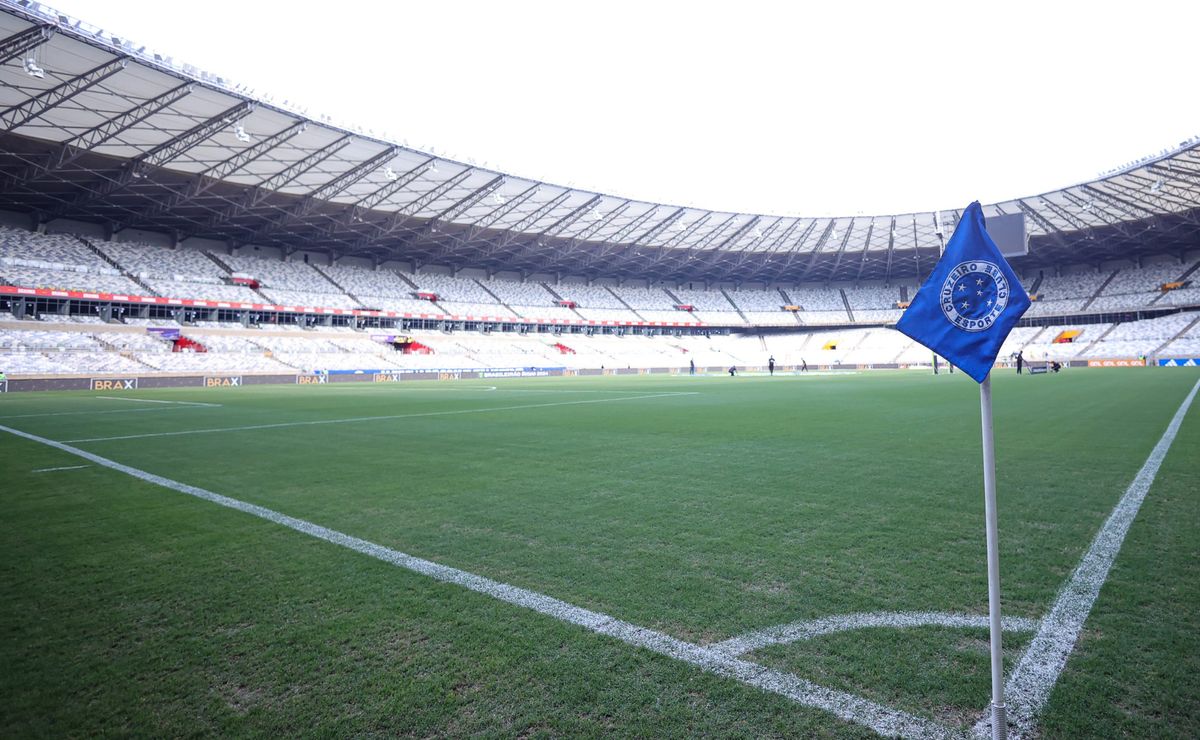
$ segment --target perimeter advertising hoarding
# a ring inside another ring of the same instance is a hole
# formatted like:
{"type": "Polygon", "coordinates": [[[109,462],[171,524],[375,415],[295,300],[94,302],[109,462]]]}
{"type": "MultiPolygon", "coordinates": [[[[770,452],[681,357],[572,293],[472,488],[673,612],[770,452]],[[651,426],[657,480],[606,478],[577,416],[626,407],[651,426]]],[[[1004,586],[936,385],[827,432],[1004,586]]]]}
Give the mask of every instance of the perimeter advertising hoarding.
{"type": "Polygon", "coordinates": [[[1143,367],[1147,363],[1142,359],[1088,359],[1088,367],[1143,367]]]}
{"type": "Polygon", "coordinates": [[[204,387],[239,387],[243,384],[241,376],[210,376],[203,379],[203,383],[204,387]]]}
{"type": "Polygon", "coordinates": [[[138,384],[138,378],[135,377],[131,378],[91,378],[91,390],[110,391],[137,390],[138,384]]]}
{"type": "Polygon", "coordinates": [[[1158,359],[1157,364],[1162,367],[1195,367],[1200,366],[1200,358],[1170,358],[1168,359],[1158,359]]]}

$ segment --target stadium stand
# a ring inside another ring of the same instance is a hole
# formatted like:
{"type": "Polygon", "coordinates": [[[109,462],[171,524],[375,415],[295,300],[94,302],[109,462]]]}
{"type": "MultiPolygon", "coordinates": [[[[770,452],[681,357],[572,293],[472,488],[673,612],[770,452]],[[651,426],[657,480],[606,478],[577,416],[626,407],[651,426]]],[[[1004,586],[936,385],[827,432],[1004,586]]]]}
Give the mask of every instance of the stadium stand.
{"type": "MultiPolygon", "coordinates": [[[[915,295],[915,286],[893,285],[707,288],[614,286],[475,278],[348,265],[320,265],[243,255],[216,254],[123,241],[93,241],[61,233],[44,234],[0,226],[0,278],[9,285],[245,303],[337,309],[366,308],[429,316],[483,317],[546,322],[632,324],[655,321],[675,325],[796,327],[793,335],[657,336],[551,333],[404,331],[421,337],[434,353],[406,355],[356,332],[354,325],[313,326],[311,317],[270,313],[234,316],[188,309],[180,314],[185,337],[199,342],[208,352],[171,352],[170,343],[144,333],[111,328],[181,327],[174,318],[144,318],[124,303],[101,315],[99,303],[65,305],[5,325],[0,357],[9,374],[151,373],[158,372],[293,372],[323,370],[515,367],[535,366],[576,368],[686,367],[691,359],[700,367],[759,366],[773,353],[780,368],[798,365],[802,358],[814,365],[929,364],[930,352],[889,328],[854,328],[854,324],[891,324],[902,314],[896,302],[915,295]],[[260,281],[259,289],[228,283],[234,272],[260,281]],[[418,291],[436,293],[437,302],[415,298],[418,291]],[[840,326],[833,331],[803,327],[840,326]]],[[[1025,279],[1041,296],[1028,315],[1069,317],[1051,326],[1018,326],[1003,345],[1001,358],[1023,350],[1027,359],[1069,361],[1195,353],[1198,341],[1194,312],[1131,321],[1127,312],[1198,305],[1200,289],[1186,281],[1166,292],[1162,286],[1188,277],[1198,266],[1194,260],[1025,279]],[[1097,323],[1095,314],[1115,311],[1122,323],[1097,323]],[[1091,316],[1073,323],[1070,316],[1091,316]]]]}
{"type": "Polygon", "coordinates": [[[1160,317],[1118,324],[1087,349],[1086,356],[1096,358],[1123,358],[1148,356],[1170,341],[1191,324],[1197,314],[1179,313],[1160,317]]]}
{"type": "Polygon", "coordinates": [[[1167,264],[1144,267],[1139,269],[1124,269],[1119,271],[1087,308],[1090,311],[1109,311],[1141,308],[1152,304],[1163,296],[1161,286],[1176,279],[1186,268],[1178,264],[1167,264]]]}
{"type": "Polygon", "coordinates": [[[1082,311],[1084,307],[1109,278],[1111,273],[1091,272],[1087,273],[1077,273],[1060,276],[1044,276],[1038,291],[1039,300],[1035,301],[1026,314],[1030,316],[1046,316],[1076,313],[1082,311]]]}

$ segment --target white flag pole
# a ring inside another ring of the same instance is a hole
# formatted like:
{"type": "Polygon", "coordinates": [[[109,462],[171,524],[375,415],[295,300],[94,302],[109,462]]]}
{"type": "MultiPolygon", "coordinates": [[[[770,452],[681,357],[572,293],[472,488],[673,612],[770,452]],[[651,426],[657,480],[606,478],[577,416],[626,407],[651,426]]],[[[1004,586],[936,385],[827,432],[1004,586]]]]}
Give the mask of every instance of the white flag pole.
{"type": "Polygon", "coordinates": [[[992,684],[992,740],[1005,740],[1007,733],[1005,714],[1001,632],[999,567],[995,466],[990,375],[990,371],[980,385],[984,480],[990,631],[991,672],[992,684]]]}

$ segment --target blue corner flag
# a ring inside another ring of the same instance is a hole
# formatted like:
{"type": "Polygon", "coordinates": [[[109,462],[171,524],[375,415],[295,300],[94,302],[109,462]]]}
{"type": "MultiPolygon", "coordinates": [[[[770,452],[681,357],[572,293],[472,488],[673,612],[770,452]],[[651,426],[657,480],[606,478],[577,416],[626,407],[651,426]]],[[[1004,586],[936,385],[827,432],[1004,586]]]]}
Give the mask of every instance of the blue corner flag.
{"type": "Polygon", "coordinates": [[[944,254],[897,324],[896,329],[945,358],[979,383],[983,382],[992,368],[1001,346],[1015,324],[1030,306],[1030,300],[1016,276],[984,228],[984,216],[977,200],[968,206],[947,245],[944,254]]]}

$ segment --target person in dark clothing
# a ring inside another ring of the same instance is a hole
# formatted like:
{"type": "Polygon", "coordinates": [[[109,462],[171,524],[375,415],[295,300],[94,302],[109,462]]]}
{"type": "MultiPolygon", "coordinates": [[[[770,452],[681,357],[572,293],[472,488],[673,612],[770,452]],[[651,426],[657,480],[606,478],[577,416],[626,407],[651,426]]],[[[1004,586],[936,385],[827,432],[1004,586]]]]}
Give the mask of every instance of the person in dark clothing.
{"type": "Polygon", "coordinates": [[[1017,374],[1022,374],[1022,371],[1024,363],[1022,351],[1018,351],[1016,358],[1016,370],[1017,374]]]}
{"type": "Polygon", "coordinates": [[[730,376],[733,377],[736,375],[736,366],[731,366],[728,371],[730,376]]]}
{"type": "Polygon", "coordinates": [[[689,360],[690,370],[690,375],[695,375],[696,371],[696,367],[695,364],[694,359],[689,360]]]}
{"type": "Polygon", "coordinates": [[[807,364],[805,360],[802,357],[801,364],[801,372],[807,372],[808,370],[807,364]]]}
{"type": "Polygon", "coordinates": [[[775,358],[772,356],[770,356],[768,362],[769,374],[773,376],[775,365],[775,358]]]}
{"type": "Polygon", "coordinates": [[[939,374],[939,358],[935,352],[932,356],[932,367],[934,376],[939,374]]]}

